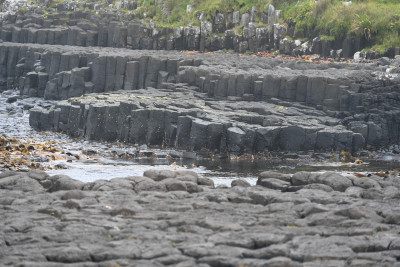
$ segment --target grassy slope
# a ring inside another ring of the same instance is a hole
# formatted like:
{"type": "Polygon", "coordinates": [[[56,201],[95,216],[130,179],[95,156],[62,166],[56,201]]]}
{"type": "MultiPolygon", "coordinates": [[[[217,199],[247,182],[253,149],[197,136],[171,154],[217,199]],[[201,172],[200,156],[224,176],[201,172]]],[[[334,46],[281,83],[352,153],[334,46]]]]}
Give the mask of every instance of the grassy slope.
{"type": "Polygon", "coordinates": [[[400,0],[353,0],[351,6],[345,6],[341,0],[320,0],[316,3],[315,0],[202,0],[165,0],[163,4],[171,11],[171,16],[163,16],[160,6],[154,6],[154,0],[139,0],[142,4],[141,10],[153,10],[154,20],[163,25],[167,26],[171,24],[175,25],[184,25],[191,24],[198,25],[196,18],[196,14],[200,11],[204,11],[207,17],[212,17],[216,11],[227,13],[238,9],[242,13],[250,10],[252,6],[257,6],[258,10],[267,10],[269,4],[273,4],[277,9],[281,9],[283,14],[283,24],[289,20],[296,22],[296,31],[302,31],[308,33],[310,37],[312,31],[317,31],[327,39],[342,39],[346,37],[357,37],[362,36],[371,43],[373,49],[382,53],[386,48],[395,47],[400,47],[400,0]],[[194,10],[191,14],[186,14],[186,4],[193,4],[194,10]]]}
{"type": "MultiPolygon", "coordinates": [[[[306,33],[306,37],[311,37],[312,32],[318,31],[321,36],[330,40],[348,37],[362,36],[371,43],[373,49],[383,53],[385,48],[400,47],[400,0],[353,0],[351,6],[345,6],[341,0],[307,0],[158,0],[159,5],[155,5],[155,0],[135,0],[142,6],[134,12],[140,16],[146,13],[146,20],[151,20],[159,26],[170,27],[192,25],[200,25],[196,15],[203,11],[206,17],[210,19],[218,12],[226,13],[239,10],[243,13],[250,11],[252,6],[257,6],[258,11],[267,10],[269,4],[273,4],[277,9],[282,9],[283,18],[281,23],[286,23],[290,20],[296,22],[296,32],[306,33]],[[189,4],[193,6],[193,11],[188,14],[185,7],[189,4]]],[[[98,2],[106,3],[105,8],[113,1],[105,0],[94,0],[98,2]]],[[[53,0],[53,2],[60,2],[60,0],[53,0]]]]}
{"type": "Polygon", "coordinates": [[[163,0],[161,4],[157,6],[154,5],[155,0],[138,0],[141,5],[138,12],[144,12],[156,22],[165,26],[179,26],[191,24],[194,25],[199,25],[196,15],[200,12],[204,12],[207,19],[215,16],[216,12],[227,13],[239,10],[242,12],[249,12],[252,6],[257,6],[260,10],[267,9],[269,4],[273,2],[269,0],[163,0]],[[194,9],[191,13],[187,14],[186,9],[187,5],[192,5],[194,9]],[[169,15],[164,15],[163,10],[169,11],[169,15]]]}
{"type": "Polygon", "coordinates": [[[320,0],[318,5],[312,0],[304,0],[296,5],[288,5],[286,10],[284,10],[284,15],[285,19],[292,19],[296,22],[296,31],[301,31],[306,29],[313,30],[319,30],[320,34],[334,38],[340,38],[358,36],[362,36],[374,45],[374,49],[383,52],[385,48],[400,46],[400,2],[397,0],[353,0],[353,4],[349,6],[344,6],[342,1],[332,0],[320,0]]]}

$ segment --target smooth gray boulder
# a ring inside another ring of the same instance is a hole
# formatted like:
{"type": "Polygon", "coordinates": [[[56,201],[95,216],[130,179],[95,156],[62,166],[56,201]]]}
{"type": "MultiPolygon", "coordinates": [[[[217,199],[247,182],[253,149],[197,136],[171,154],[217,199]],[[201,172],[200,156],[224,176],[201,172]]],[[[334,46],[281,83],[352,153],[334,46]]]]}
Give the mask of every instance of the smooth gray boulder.
{"type": "Polygon", "coordinates": [[[49,178],[52,182],[52,183],[51,187],[47,190],[50,192],[60,191],[67,190],[79,190],[83,188],[84,184],[83,182],[73,179],[68,176],[64,175],[55,175],[49,178]]]}
{"type": "Polygon", "coordinates": [[[249,182],[245,180],[241,179],[236,179],[231,182],[231,187],[247,187],[251,186],[249,182]]]}

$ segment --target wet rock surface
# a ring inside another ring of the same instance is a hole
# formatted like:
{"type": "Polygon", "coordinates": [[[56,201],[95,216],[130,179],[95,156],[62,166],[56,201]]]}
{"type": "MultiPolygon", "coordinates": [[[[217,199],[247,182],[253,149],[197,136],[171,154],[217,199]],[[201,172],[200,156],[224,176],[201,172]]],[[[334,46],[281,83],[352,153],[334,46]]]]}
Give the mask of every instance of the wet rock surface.
{"type": "Polygon", "coordinates": [[[368,177],[343,176],[336,173],[318,173],[300,172],[292,175],[270,172],[260,173],[258,186],[249,186],[237,182],[235,187],[218,189],[198,175],[188,171],[172,171],[148,170],[144,175],[97,181],[85,184],[65,176],[50,176],[40,171],[20,172],[7,172],[0,174],[1,236],[0,241],[2,264],[24,266],[133,266],[322,266],[397,266],[400,255],[400,210],[398,204],[400,196],[397,172],[392,172],[383,177],[372,175],[368,177]],[[270,189],[277,180],[285,183],[286,187],[270,189]]]}

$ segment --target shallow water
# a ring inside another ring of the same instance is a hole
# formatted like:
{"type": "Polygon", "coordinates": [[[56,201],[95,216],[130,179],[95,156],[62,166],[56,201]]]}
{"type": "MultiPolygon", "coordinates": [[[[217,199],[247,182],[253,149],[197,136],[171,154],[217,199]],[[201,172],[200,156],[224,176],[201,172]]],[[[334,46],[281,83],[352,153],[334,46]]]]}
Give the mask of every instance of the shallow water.
{"type": "Polygon", "coordinates": [[[211,177],[214,181],[215,185],[225,185],[229,186],[234,179],[241,178],[247,180],[250,184],[255,185],[257,180],[255,176],[242,175],[238,173],[232,172],[216,171],[208,169],[205,166],[193,167],[169,165],[152,164],[146,165],[133,161],[124,163],[115,161],[115,162],[86,163],[70,163],[67,169],[50,170],[46,173],[53,175],[60,174],[64,174],[81,181],[86,182],[92,182],[101,179],[107,180],[118,177],[137,176],[142,176],[145,171],[152,168],[171,170],[184,170],[188,169],[204,176],[211,177]]]}
{"type": "MultiPolygon", "coordinates": [[[[118,150],[128,151],[135,148],[117,143],[96,142],[79,139],[73,139],[64,134],[51,132],[37,132],[29,127],[29,112],[22,107],[27,103],[31,103],[36,106],[49,106],[51,102],[36,98],[20,100],[12,104],[7,104],[6,99],[11,95],[6,93],[0,97],[0,134],[9,137],[33,140],[44,142],[57,141],[56,148],[74,154],[83,155],[89,151],[97,152],[88,159],[69,162],[65,160],[45,162],[41,165],[47,168],[47,172],[52,175],[59,174],[64,174],[81,181],[88,182],[101,179],[111,179],[116,177],[141,176],[145,170],[152,168],[167,169],[173,170],[178,169],[189,169],[204,176],[212,178],[216,185],[224,184],[230,186],[231,181],[238,178],[244,179],[254,185],[260,172],[268,170],[290,173],[301,171],[335,171],[343,173],[366,172],[380,172],[400,167],[400,160],[398,155],[386,155],[374,160],[370,160],[362,164],[357,164],[323,161],[316,160],[309,157],[305,157],[301,159],[286,159],[272,158],[260,160],[250,160],[206,159],[199,160],[187,159],[143,158],[127,159],[123,160],[113,157],[112,152],[118,150]]],[[[152,150],[158,152],[164,152],[159,150],[152,150]]],[[[17,94],[13,91],[12,95],[17,94]]]]}

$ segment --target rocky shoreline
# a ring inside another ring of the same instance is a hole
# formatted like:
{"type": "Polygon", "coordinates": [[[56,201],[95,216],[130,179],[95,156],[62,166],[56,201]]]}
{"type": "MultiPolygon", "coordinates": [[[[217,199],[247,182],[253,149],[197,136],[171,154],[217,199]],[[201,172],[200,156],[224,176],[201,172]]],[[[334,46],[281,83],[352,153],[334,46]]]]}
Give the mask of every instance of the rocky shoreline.
{"type": "MultiPolygon", "coordinates": [[[[43,5],[2,17],[0,30],[0,90],[1,94],[0,117],[6,121],[0,128],[5,134],[18,132],[21,126],[13,128],[29,110],[29,123],[33,130],[58,132],[81,140],[74,148],[81,150],[92,140],[99,141],[100,146],[86,146],[87,149],[107,147],[100,142],[122,143],[125,150],[109,146],[101,152],[114,153],[118,157],[143,155],[151,159],[155,154],[152,148],[160,149],[160,157],[200,159],[228,158],[252,161],[278,157],[299,158],[320,155],[324,160],[344,158],[349,162],[362,163],[361,157],[369,157],[369,152],[388,147],[395,154],[400,154],[400,58],[360,62],[342,60],[361,48],[361,40],[339,40],[335,42],[317,39],[302,44],[282,37],[291,30],[278,23],[279,12],[271,6],[267,12],[258,12],[253,7],[250,13],[216,13],[211,21],[200,19],[201,26],[158,29],[153,25],[146,25],[130,16],[137,6],[126,6],[129,10],[126,17],[90,2],[44,1],[53,12],[44,15],[43,5]],[[298,58],[269,57],[265,52],[267,46],[298,58]],[[296,57],[305,54],[318,54],[337,58],[339,62],[323,59],[318,56],[296,57]],[[231,27],[243,27],[242,35],[234,32],[231,27]],[[269,26],[259,27],[254,23],[258,19],[269,26]],[[256,54],[233,54],[249,50],[256,54]],[[94,16],[93,10],[100,10],[101,16],[94,16]],[[166,51],[183,49],[203,51],[166,51]],[[20,96],[13,95],[13,89],[19,91],[20,96]],[[225,48],[233,50],[211,52],[225,48]]],[[[0,168],[25,170],[17,172],[0,170],[0,265],[21,266],[332,266],[400,266],[400,195],[399,170],[374,173],[301,172],[286,174],[268,171],[260,173],[256,187],[241,179],[234,180],[231,187],[214,185],[212,180],[190,171],[147,170],[140,175],[84,183],[64,175],[51,175],[30,168],[43,168],[36,159],[57,158],[53,145],[7,144],[7,138],[0,138],[1,155],[11,156],[0,168]]],[[[79,154],[63,152],[63,160],[86,160],[79,154]]],[[[400,51],[390,51],[391,57],[400,51]]]]}
{"type": "Polygon", "coordinates": [[[261,173],[256,186],[250,186],[242,180],[232,182],[233,188],[214,188],[212,181],[189,171],[148,170],[141,177],[129,177],[98,181],[86,184],[62,175],[50,176],[41,171],[18,172],[7,172],[0,174],[1,236],[0,242],[1,264],[16,266],[283,266],[399,266],[400,252],[400,239],[399,178],[397,172],[390,172],[382,176],[372,175],[368,177],[344,176],[332,172],[322,173],[300,172],[292,175],[270,172],[261,173]]]}
{"type": "MultiPolygon", "coordinates": [[[[0,90],[15,88],[19,90],[21,95],[56,100],[70,100],[45,109],[32,109],[31,127],[40,130],[60,131],[75,137],[82,137],[92,140],[115,141],[152,147],[180,149],[201,154],[227,156],[258,155],[262,158],[278,151],[309,153],[317,152],[334,153],[348,152],[356,156],[399,143],[399,76],[397,72],[400,58],[392,60],[383,58],[369,63],[320,61],[316,56],[316,63],[311,59],[291,59],[232,54],[226,51],[210,53],[145,50],[135,50],[111,47],[94,47],[37,44],[6,42],[0,44],[0,90]],[[73,99],[87,94],[102,94],[93,96],[73,99]],[[169,95],[174,95],[175,99],[168,99],[169,95]]],[[[68,34],[74,31],[69,29],[68,34]]]]}

